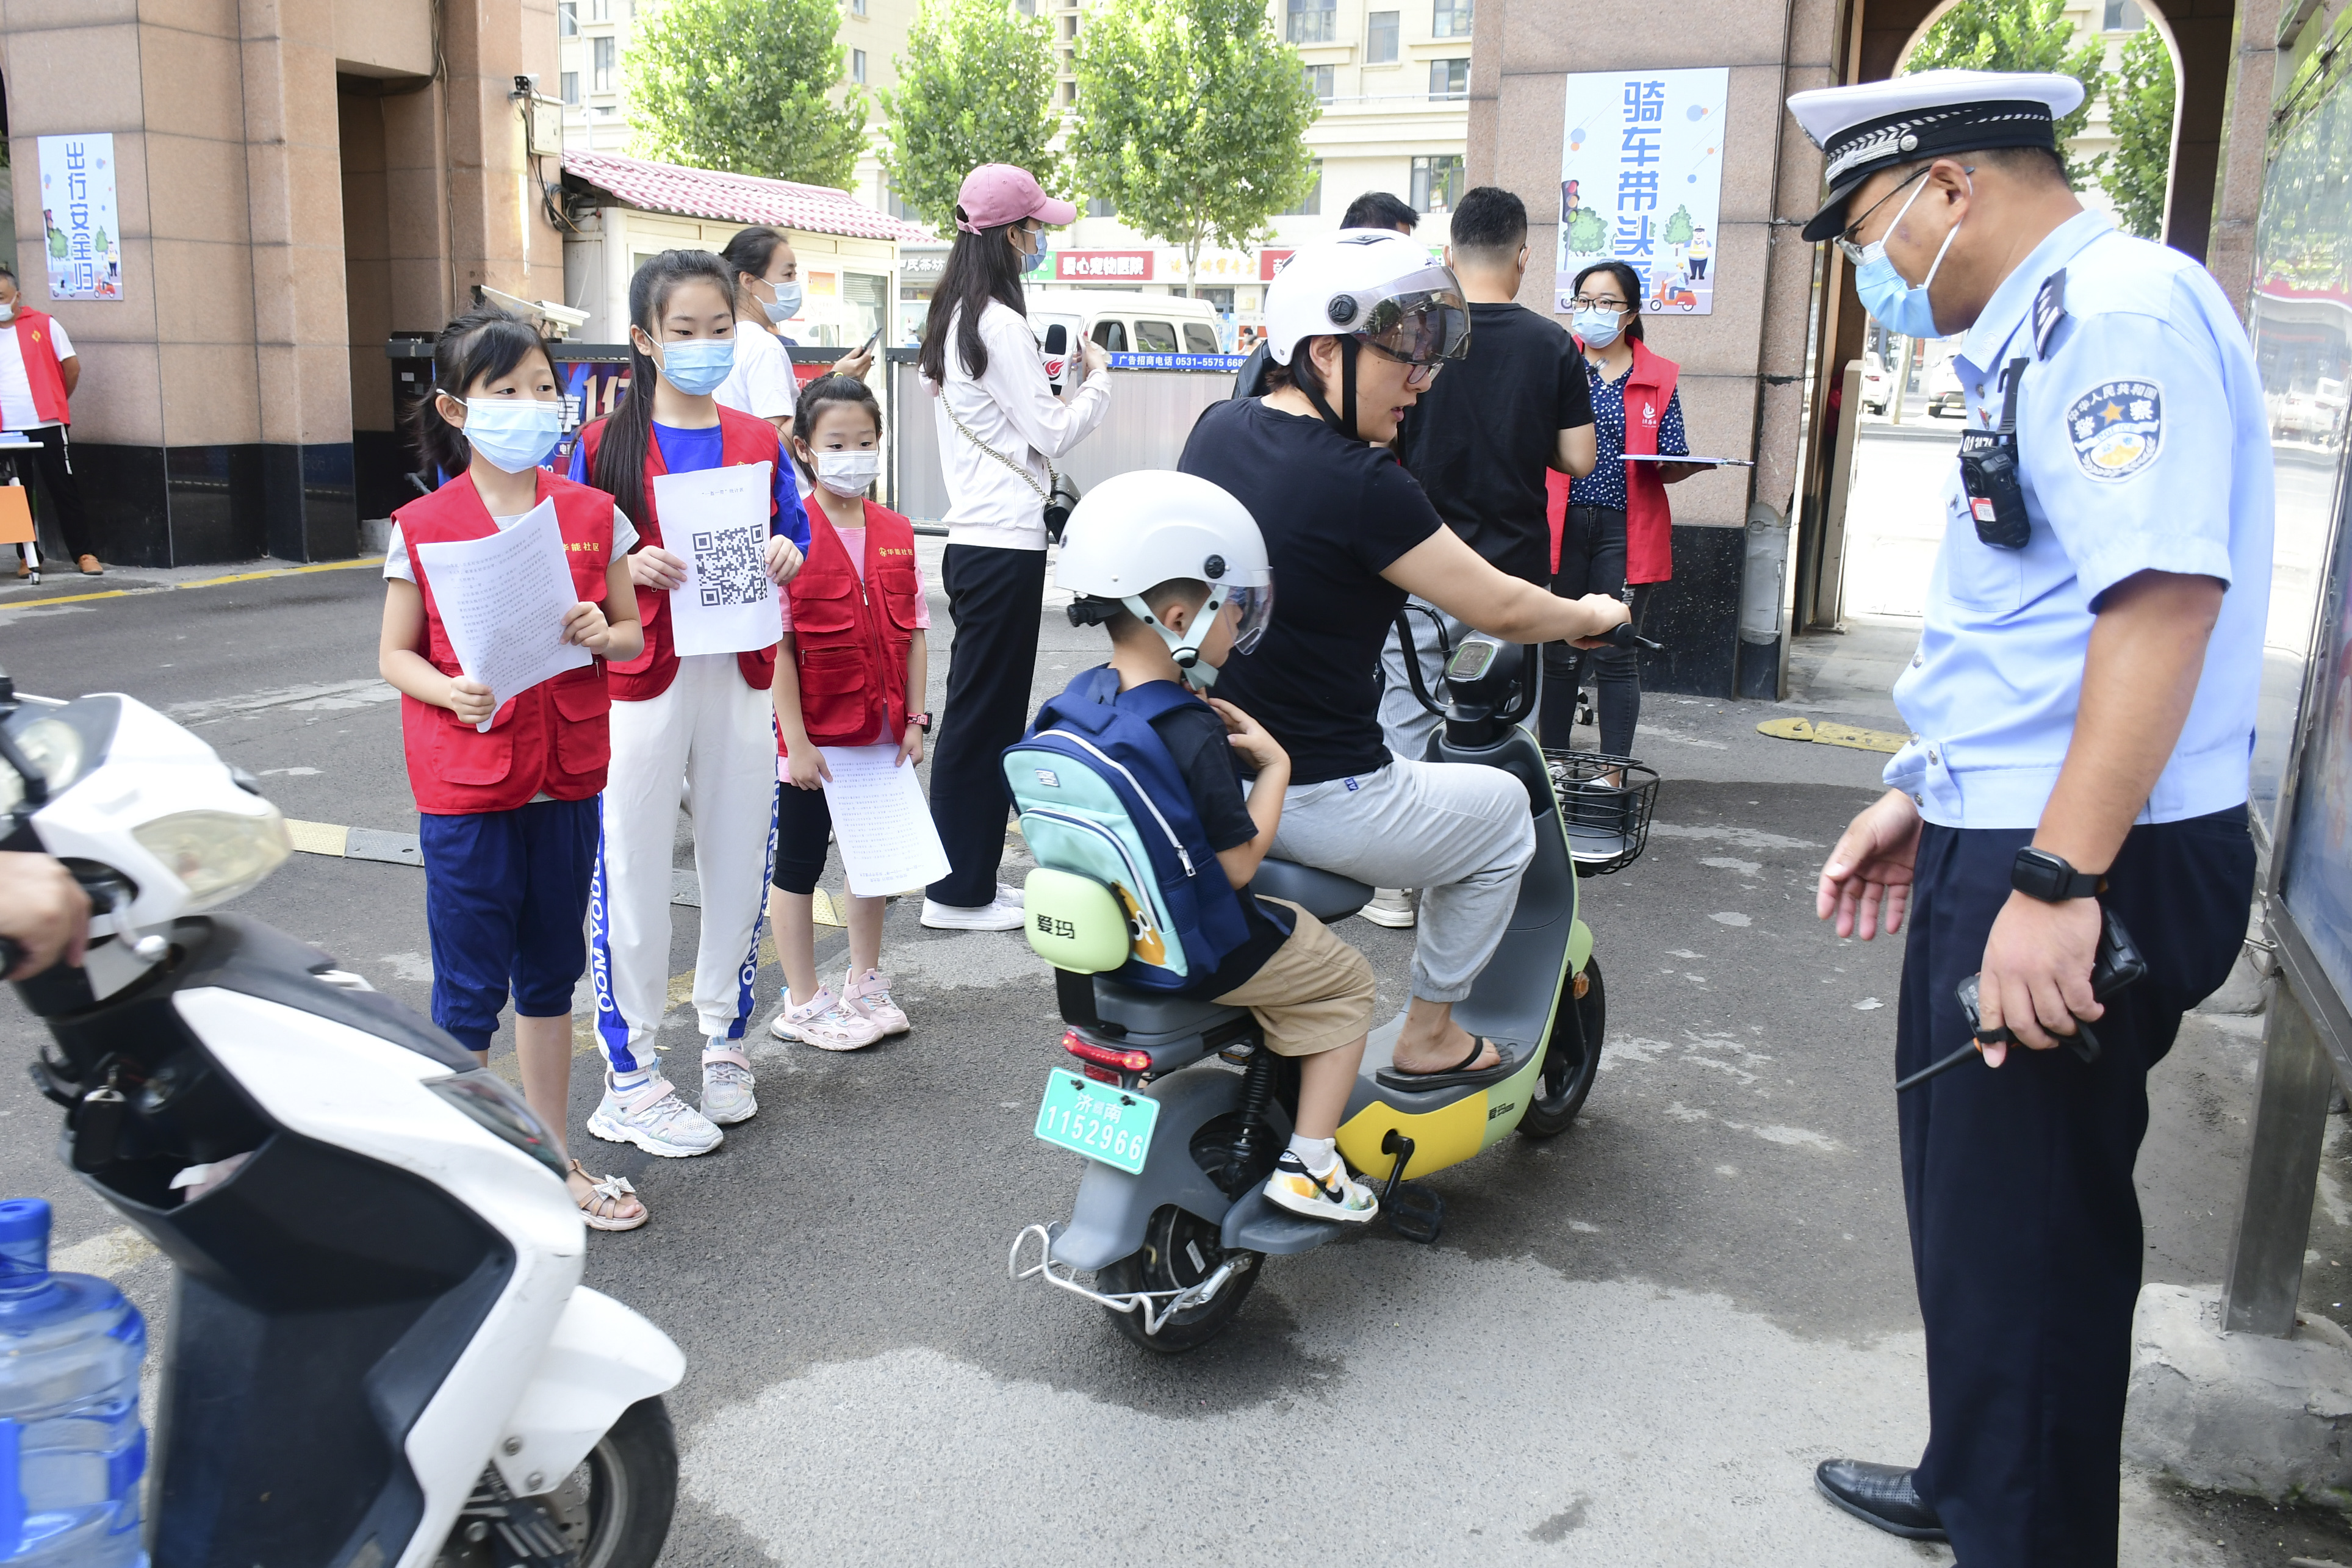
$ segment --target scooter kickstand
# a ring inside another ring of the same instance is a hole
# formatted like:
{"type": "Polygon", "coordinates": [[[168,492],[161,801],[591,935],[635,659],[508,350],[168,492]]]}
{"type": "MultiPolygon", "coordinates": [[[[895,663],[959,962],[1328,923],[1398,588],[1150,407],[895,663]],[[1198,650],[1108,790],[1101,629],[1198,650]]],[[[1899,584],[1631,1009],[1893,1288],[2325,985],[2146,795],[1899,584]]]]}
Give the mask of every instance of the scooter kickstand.
{"type": "Polygon", "coordinates": [[[1414,1153],[1415,1142],[1391,1127],[1383,1137],[1381,1152],[1395,1155],[1395,1161],[1381,1197],[1382,1211],[1392,1231],[1405,1239],[1424,1245],[1435,1243],[1443,1228],[1446,1205],[1442,1195],[1403,1182],[1403,1173],[1414,1153]]]}

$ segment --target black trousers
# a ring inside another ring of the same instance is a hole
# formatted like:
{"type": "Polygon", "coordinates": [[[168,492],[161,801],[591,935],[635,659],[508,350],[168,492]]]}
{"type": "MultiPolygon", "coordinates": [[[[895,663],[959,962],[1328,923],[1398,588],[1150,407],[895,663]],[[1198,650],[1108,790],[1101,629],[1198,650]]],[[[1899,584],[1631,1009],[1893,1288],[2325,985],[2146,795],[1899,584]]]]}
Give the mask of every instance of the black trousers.
{"type": "Polygon", "coordinates": [[[68,560],[91,552],[82,498],[71,465],[68,430],[62,426],[47,426],[20,433],[39,444],[39,451],[14,455],[30,469],[29,478],[38,488],[43,506],[42,521],[50,524],[53,534],[62,542],[68,560]]]}
{"type": "MultiPolygon", "coordinates": [[[[2098,1061],[2086,1065],[2068,1050],[2012,1050],[1997,1071],[1970,1061],[1899,1097],[1898,1115],[1906,1209],[1927,1346],[1931,1434],[1916,1479],[1966,1568],[2090,1568],[2116,1563],[2119,1449],[2143,1241],[2133,1170],[2147,1121],[2146,1074],[2171,1048],[2182,1014],[2225,980],[2245,931],[2255,864],[2243,806],[2204,817],[2133,828],[2109,873],[2106,904],[2146,955],[2148,974],[2105,1002],[2098,1061]]],[[[1969,1038],[1955,986],[1979,968],[1991,923],[2010,896],[2010,864],[2031,830],[1958,830],[1928,825],[1922,833],[1905,956],[1895,1072],[1907,1075],[1969,1038]]]]}
{"type": "Polygon", "coordinates": [[[950,874],[926,889],[932,900],[943,904],[973,908],[993,900],[1011,802],[999,762],[1003,752],[1025,731],[1043,602],[1046,552],[950,543],[944,552],[942,576],[954,628],[943,709],[938,717],[931,758],[930,810],[950,864],[950,874]]]}
{"type": "MultiPolygon", "coordinates": [[[[1555,642],[1543,647],[1544,683],[1539,723],[1544,745],[1558,749],[1573,748],[1572,728],[1578,689],[1589,677],[1597,688],[1601,751],[1612,756],[1630,756],[1641,703],[1636,650],[1629,648],[1579,649],[1568,642],[1555,642]]],[[[1566,514],[1559,566],[1551,583],[1554,595],[1575,599],[1596,592],[1624,597],[1627,558],[1627,514],[1621,509],[1570,506],[1566,514]]],[[[1641,630],[1652,585],[1638,584],[1630,600],[1634,627],[1641,630]]]]}

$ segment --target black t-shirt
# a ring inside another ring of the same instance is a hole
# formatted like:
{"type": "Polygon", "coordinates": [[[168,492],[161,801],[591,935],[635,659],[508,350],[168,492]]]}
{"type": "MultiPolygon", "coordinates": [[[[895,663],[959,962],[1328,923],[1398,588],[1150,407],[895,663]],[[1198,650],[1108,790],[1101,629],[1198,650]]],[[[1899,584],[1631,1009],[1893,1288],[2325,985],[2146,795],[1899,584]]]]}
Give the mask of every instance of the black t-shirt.
{"type": "Polygon", "coordinates": [[[1265,636],[1253,653],[1227,659],[1215,692],[1257,720],[1290,754],[1296,785],[1372,773],[1391,761],[1378,721],[1377,668],[1386,632],[1407,595],[1379,574],[1444,526],[1422,489],[1386,449],[1346,438],[1317,418],[1289,415],[1257,400],[1231,400],[1207,408],[1193,428],[1178,467],[1226,489],[1253,514],[1267,546],[1275,587],[1273,616],[1265,636]]]}
{"type": "Polygon", "coordinates": [[[1466,359],[1449,363],[1405,416],[1399,454],[1428,494],[1439,515],[1486,560],[1506,573],[1542,585],[1549,585],[1550,552],[1545,476],[1548,459],[1557,451],[1558,432],[1593,424],[1586,369],[1571,336],[1553,322],[1517,303],[1472,303],[1470,352],[1466,359]]]}
{"type": "MultiPolygon", "coordinates": [[[[1249,815],[1223,721],[1204,702],[1197,701],[1171,710],[1150,721],[1187,784],[1194,809],[1212,850],[1220,852],[1247,844],[1257,836],[1258,828],[1249,815]]],[[[1238,891],[1250,933],[1243,944],[1233,951],[1211,976],[1193,976],[1184,989],[1191,994],[1213,996],[1234,990],[1254,976],[1288,937],[1286,911],[1269,910],[1244,888],[1238,891]],[[1276,924],[1275,914],[1284,915],[1284,923],[1276,924]]]]}

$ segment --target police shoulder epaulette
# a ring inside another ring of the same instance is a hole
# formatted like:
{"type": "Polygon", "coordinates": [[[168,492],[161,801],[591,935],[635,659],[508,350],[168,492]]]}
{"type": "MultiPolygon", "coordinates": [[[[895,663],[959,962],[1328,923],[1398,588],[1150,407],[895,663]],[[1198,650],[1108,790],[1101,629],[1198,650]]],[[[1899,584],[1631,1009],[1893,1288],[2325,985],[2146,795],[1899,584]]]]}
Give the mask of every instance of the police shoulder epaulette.
{"type": "Polygon", "coordinates": [[[2064,300],[2065,269],[2062,268],[2044,280],[2036,295],[2032,310],[2032,330],[2035,359],[2044,358],[2050,338],[2065,314],[2064,300]]]}

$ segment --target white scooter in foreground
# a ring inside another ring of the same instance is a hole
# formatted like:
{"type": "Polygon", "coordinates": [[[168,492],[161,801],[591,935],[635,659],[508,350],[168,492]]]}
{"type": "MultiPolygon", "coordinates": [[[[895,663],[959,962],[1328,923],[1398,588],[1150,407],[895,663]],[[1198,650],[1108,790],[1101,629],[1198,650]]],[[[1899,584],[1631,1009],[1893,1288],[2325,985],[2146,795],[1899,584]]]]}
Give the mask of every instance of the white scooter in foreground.
{"type": "Polygon", "coordinates": [[[156,1427],[150,1542],[154,1568],[650,1568],[666,1540],[675,1500],[677,1456],[662,1394],[680,1381],[684,1359],[667,1336],[632,1310],[581,1284],[586,1233],[562,1177],[553,1138],[516,1093],[451,1039],[312,949],[253,921],[204,912],[258,883],[291,852],[281,815],[197,738],[127,696],[21,701],[0,674],[0,849],[45,850],[68,864],[97,910],[86,969],[58,966],[18,987],[56,1039],[34,1076],[68,1113],[62,1152],[88,1184],[177,1266],[156,1427]]]}

